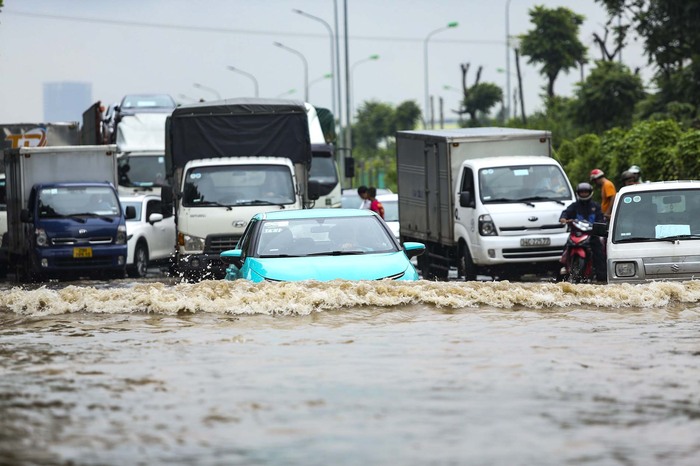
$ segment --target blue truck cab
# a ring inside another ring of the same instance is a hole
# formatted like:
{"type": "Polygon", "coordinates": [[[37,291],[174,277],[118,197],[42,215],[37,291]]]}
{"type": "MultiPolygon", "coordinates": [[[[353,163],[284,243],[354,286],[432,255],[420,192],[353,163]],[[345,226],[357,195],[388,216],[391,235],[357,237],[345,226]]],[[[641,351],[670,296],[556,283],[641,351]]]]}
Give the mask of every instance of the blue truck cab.
{"type": "Polygon", "coordinates": [[[27,273],[34,277],[59,277],[70,274],[94,277],[115,278],[124,276],[127,252],[127,240],[125,218],[135,218],[135,211],[125,212],[121,206],[115,189],[109,182],[77,182],[73,183],[48,183],[34,185],[29,196],[28,207],[21,210],[21,217],[26,233],[25,238],[29,242],[25,267],[27,273]]]}

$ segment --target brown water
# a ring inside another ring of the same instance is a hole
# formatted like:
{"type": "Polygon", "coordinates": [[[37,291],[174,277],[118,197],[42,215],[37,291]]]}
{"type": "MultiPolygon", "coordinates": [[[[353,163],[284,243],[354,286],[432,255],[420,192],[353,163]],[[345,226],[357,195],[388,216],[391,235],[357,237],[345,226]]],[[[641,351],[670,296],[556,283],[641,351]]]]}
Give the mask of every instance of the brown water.
{"type": "Polygon", "coordinates": [[[608,286],[541,283],[475,282],[249,284],[245,282],[208,282],[184,284],[153,281],[56,285],[27,289],[3,285],[0,296],[0,464],[142,465],[161,464],[423,465],[427,464],[524,465],[600,464],[623,465],[700,465],[700,282],[608,286]]]}

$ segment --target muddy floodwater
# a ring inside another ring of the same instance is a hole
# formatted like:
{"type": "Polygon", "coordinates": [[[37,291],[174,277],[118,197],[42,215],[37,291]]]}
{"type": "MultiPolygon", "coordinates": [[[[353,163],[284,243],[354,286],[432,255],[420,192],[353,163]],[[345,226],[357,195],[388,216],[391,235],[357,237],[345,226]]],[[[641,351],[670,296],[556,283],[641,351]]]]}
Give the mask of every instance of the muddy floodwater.
{"type": "Polygon", "coordinates": [[[189,284],[160,280],[107,282],[85,282],[21,288],[8,283],[0,285],[0,465],[700,465],[700,282],[605,286],[556,283],[462,282],[262,283],[211,281],[189,284]]]}

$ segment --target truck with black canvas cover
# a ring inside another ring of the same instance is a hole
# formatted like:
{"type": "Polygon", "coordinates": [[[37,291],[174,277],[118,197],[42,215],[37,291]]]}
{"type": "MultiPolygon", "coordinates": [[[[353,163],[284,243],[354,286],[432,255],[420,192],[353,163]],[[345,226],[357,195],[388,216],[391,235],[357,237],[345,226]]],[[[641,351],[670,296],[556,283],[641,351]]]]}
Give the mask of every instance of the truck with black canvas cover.
{"type": "Polygon", "coordinates": [[[166,126],[166,178],[172,189],[162,191],[164,211],[174,208],[176,214],[177,234],[176,256],[173,263],[174,273],[188,280],[223,278],[226,268],[219,255],[222,251],[234,249],[248,222],[259,211],[311,208],[318,197],[317,183],[308,180],[312,156],[306,107],[303,102],[275,99],[239,98],[181,106],[174,110],[166,126]]]}

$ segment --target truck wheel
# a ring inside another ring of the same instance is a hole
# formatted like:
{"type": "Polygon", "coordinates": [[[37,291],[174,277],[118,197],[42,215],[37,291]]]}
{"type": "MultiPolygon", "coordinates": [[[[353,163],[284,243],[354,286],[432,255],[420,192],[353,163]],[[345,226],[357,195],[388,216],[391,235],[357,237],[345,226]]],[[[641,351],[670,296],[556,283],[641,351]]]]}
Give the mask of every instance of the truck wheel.
{"type": "Polygon", "coordinates": [[[477,278],[477,272],[476,267],[473,261],[467,245],[464,245],[462,249],[461,266],[465,281],[475,281],[477,278]]]}
{"type": "Polygon", "coordinates": [[[130,277],[135,278],[142,278],[146,276],[148,267],[148,249],[146,244],[141,242],[136,245],[134,253],[134,261],[133,265],[129,266],[127,272],[130,277]]]}

